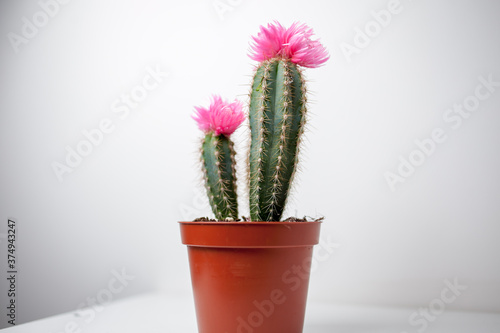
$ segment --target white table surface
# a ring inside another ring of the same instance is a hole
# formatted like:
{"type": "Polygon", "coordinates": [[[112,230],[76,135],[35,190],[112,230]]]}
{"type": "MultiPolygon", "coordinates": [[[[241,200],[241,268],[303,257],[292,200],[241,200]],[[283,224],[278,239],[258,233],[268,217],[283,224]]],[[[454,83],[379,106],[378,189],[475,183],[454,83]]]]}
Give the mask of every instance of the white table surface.
{"type": "MultiPolygon", "coordinates": [[[[172,299],[162,294],[146,294],[106,304],[100,311],[93,311],[96,317],[92,318],[89,314],[71,312],[1,330],[6,333],[151,333],[197,333],[193,301],[189,299],[172,299]]],[[[409,322],[410,315],[418,309],[359,306],[334,305],[309,302],[306,317],[304,333],[465,333],[500,333],[500,314],[468,312],[445,311],[440,315],[423,330],[419,332],[420,326],[412,326],[409,322]]]]}

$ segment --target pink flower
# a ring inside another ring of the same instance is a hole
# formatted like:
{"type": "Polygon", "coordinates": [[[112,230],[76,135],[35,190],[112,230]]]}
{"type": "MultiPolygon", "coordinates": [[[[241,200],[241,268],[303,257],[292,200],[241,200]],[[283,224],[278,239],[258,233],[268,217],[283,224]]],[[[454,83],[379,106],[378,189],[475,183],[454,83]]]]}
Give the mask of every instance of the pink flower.
{"type": "Polygon", "coordinates": [[[201,106],[195,107],[195,113],[191,116],[198,124],[199,129],[206,133],[213,132],[217,136],[221,134],[229,136],[234,132],[245,119],[245,115],[242,109],[242,103],[237,100],[231,103],[222,99],[219,95],[212,95],[211,102],[209,108],[199,107],[201,106]]]}
{"type": "Polygon", "coordinates": [[[318,67],[324,64],[329,58],[328,53],[323,45],[317,40],[311,40],[314,31],[306,25],[295,22],[287,29],[275,20],[274,24],[268,24],[267,28],[260,25],[260,31],[257,36],[252,36],[251,51],[250,58],[260,62],[277,57],[287,59],[301,66],[312,68],[318,67]]]}

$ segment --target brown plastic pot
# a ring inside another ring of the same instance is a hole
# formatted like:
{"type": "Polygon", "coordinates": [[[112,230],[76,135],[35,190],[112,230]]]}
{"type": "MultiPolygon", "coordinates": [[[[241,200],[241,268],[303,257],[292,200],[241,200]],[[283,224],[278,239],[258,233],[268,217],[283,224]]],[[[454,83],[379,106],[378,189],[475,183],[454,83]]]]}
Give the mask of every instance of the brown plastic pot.
{"type": "Polygon", "coordinates": [[[187,245],[198,327],[199,333],[302,333],[303,327],[313,248],[318,243],[321,222],[180,222],[182,243],[187,245]]]}

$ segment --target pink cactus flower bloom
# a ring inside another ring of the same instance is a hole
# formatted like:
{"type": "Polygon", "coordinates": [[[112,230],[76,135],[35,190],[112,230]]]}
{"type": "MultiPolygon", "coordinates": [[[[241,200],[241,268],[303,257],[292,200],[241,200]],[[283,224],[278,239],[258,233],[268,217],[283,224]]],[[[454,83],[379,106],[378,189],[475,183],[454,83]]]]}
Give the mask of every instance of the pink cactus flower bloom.
{"type": "Polygon", "coordinates": [[[217,137],[221,134],[229,137],[240,125],[244,121],[245,117],[243,110],[243,106],[241,102],[237,100],[231,103],[223,99],[217,95],[212,95],[210,106],[207,108],[199,106],[195,108],[195,112],[191,117],[197,122],[199,129],[206,133],[213,132],[217,137]]]}
{"type": "Polygon", "coordinates": [[[282,58],[287,59],[296,64],[304,67],[315,68],[324,64],[329,58],[328,52],[322,44],[317,40],[311,40],[314,31],[306,25],[298,22],[293,23],[288,29],[284,27],[278,22],[275,21],[274,24],[270,23],[265,27],[260,25],[260,31],[257,36],[252,36],[253,42],[250,46],[251,48],[250,58],[260,62],[274,58],[282,58]]]}

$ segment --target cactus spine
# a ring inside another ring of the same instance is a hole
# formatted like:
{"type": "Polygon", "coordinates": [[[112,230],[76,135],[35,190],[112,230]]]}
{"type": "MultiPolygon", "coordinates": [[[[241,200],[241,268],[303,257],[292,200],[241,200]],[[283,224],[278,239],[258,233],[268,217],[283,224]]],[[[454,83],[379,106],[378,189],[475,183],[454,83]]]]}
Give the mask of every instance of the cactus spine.
{"type": "Polygon", "coordinates": [[[301,136],[303,132],[306,118],[306,91],[305,84],[301,71],[296,64],[286,59],[274,58],[262,62],[254,75],[250,97],[249,115],[251,132],[251,140],[249,160],[250,213],[252,221],[280,221],[284,209],[292,181],[296,170],[301,136]]]}
{"type": "Polygon", "coordinates": [[[201,151],[201,156],[207,192],[212,210],[218,220],[233,219],[238,219],[236,174],[235,167],[235,153],[232,141],[227,137],[223,135],[216,136],[213,132],[209,132],[203,139],[201,151]]]}

